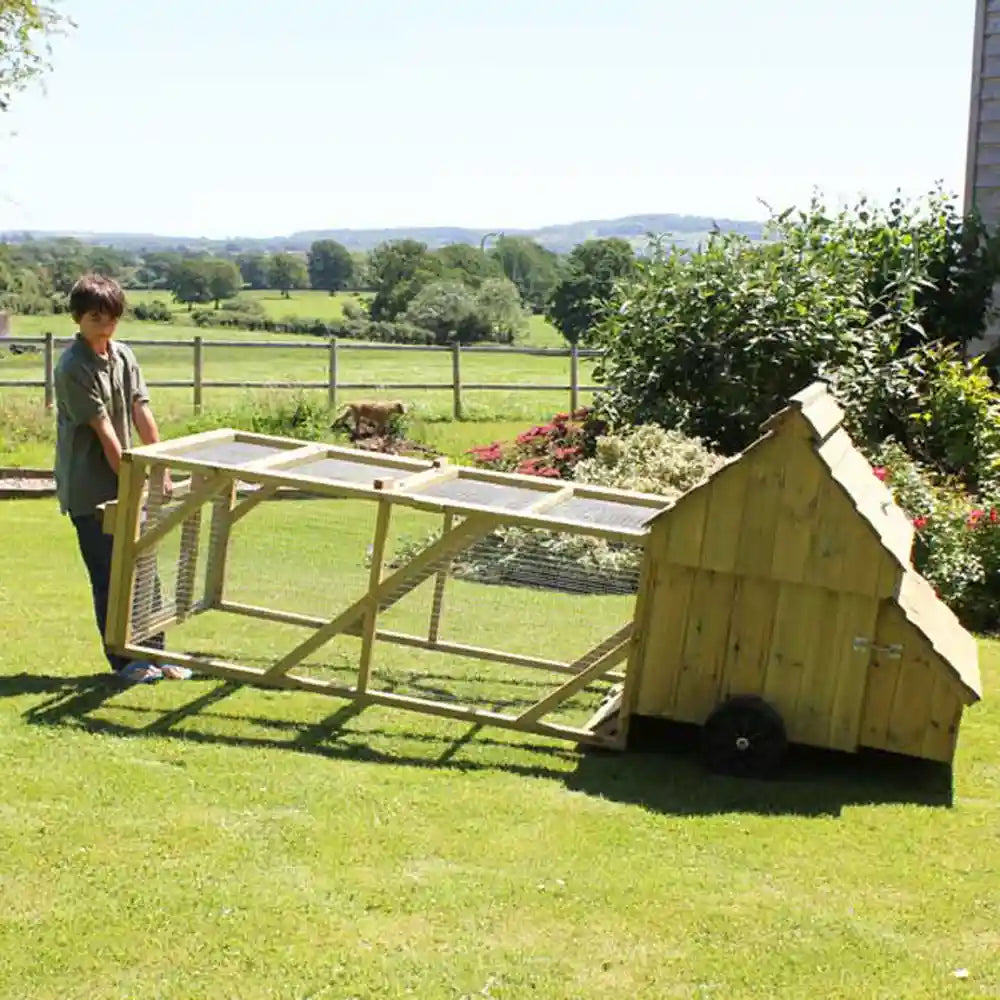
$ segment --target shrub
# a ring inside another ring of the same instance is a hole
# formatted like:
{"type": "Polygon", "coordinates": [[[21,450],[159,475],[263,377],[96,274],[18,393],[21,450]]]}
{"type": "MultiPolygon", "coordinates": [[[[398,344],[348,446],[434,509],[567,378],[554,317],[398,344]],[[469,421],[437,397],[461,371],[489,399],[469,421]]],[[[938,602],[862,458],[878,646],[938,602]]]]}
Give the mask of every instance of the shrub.
{"type": "Polygon", "coordinates": [[[622,435],[605,436],[597,439],[595,456],[582,461],[576,466],[573,477],[576,481],[616,488],[657,494],[673,498],[688,491],[722,465],[726,459],[708,449],[700,439],[689,438],[675,430],[667,431],[655,425],[644,425],[622,435]]]}
{"type": "MultiPolygon", "coordinates": [[[[544,476],[554,476],[561,461],[566,476],[581,483],[659,494],[671,499],[690,489],[725,462],[723,458],[707,449],[701,441],[654,426],[639,427],[622,436],[599,436],[593,432],[598,425],[589,411],[580,411],[572,420],[568,414],[558,414],[551,423],[530,429],[516,439],[513,448],[495,444],[472,450],[478,464],[544,476]],[[591,436],[590,457],[582,457],[588,426],[591,436]]],[[[456,573],[481,582],[536,586],[539,566],[559,562],[558,582],[561,589],[584,593],[630,592],[637,585],[641,554],[635,547],[594,537],[509,526],[492,533],[457,561],[456,573]]]]}
{"type": "Polygon", "coordinates": [[[569,478],[578,462],[594,453],[598,436],[606,429],[606,425],[586,407],[572,413],[558,413],[548,423],[531,427],[516,437],[513,442],[504,443],[496,442],[472,449],[468,453],[476,464],[499,471],[510,471],[553,478],[569,478]]]}
{"type": "Polygon", "coordinates": [[[132,313],[137,320],[145,321],[169,323],[173,321],[173,313],[168,303],[158,299],[147,302],[139,302],[131,308],[132,313]]]}
{"type": "Polygon", "coordinates": [[[875,472],[888,486],[896,502],[912,520],[915,531],[913,559],[916,569],[923,574],[966,627],[978,632],[995,633],[1000,625],[1000,509],[995,493],[993,502],[967,494],[960,483],[940,477],[913,460],[898,442],[889,440],[874,454],[875,472]]]}
{"type": "Polygon", "coordinates": [[[738,234],[713,233],[706,246],[694,254],[658,245],[613,292],[592,337],[606,352],[596,376],[609,386],[598,403],[614,425],[656,423],[702,439],[726,453],[738,452],[756,438],[761,423],[819,375],[839,380],[839,390],[850,404],[864,403],[855,423],[873,445],[890,429],[905,445],[918,445],[921,459],[940,471],[978,479],[984,455],[988,467],[996,430],[983,379],[961,372],[953,352],[942,351],[940,344],[963,344],[979,335],[989,312],[990,291],[999,271],[1000,235],[986,237],[977,218],[960,218],[951,201],[936,191],[917,209],[896,198],[884,212],[864,203],[834,215],[815,198],[808,211],[772,216],[764,242],[754,242],[738,234]],[[935,406],[920,420],[913,419],[929,386],[935,406]],[[917,376],[921,391],[908,394],[905,383],[917,376]]]}

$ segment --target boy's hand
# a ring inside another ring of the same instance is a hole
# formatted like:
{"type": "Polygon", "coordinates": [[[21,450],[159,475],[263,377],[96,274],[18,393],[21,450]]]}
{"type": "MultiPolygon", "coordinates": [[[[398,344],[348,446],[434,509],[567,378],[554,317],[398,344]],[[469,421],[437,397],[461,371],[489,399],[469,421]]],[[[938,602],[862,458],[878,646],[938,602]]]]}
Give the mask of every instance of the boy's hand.
{"type": "Polygon", "coordinates": [[[163,469],[163,483],[162,487],[163,497],[166,499],[171,499],[173,492],[173,487],[171,475],[169,469],[163,469]]]}

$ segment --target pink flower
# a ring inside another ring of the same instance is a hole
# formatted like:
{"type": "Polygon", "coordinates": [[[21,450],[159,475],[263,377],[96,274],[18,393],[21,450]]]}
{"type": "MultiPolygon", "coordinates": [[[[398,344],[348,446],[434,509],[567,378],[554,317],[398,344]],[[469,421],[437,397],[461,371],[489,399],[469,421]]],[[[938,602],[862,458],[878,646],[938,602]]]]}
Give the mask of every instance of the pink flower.
{"type": "Polygon", "coordinates": [[[923,517],[917,517],[913,519],[913,526],[918,532],[927,526],[927,518],[923,517]]]}
{"type": "Polygon", "coordinates": [[[967,525],[970,529],[975,527],[984,516],[984,511],[980,509],[975,509],[970,512],[967,521],[967,525]]]}
{"type": "Polygon", "coordinates": [[[880,466],[872,468],[874,474],[881,482],[886,482],[888,478],[888,470],[884,467],[880,466]]]}

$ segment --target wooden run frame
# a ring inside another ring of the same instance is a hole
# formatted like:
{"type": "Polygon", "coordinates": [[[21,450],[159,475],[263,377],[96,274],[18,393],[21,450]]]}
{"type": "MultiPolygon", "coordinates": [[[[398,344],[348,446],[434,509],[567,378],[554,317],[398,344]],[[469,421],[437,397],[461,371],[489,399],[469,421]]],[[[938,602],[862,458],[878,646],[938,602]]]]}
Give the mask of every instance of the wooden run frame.
{"type": "Polygon", "coordinates": [[[195,671],[232,681],[313,692],[557,738],[622,749],[626,727],[620,723],[612,733],[592,722],[577,727],[545,719],[568,699],[598,679],[625,680],[622,664],[634,658],[638,640],[634,617],[571,663],[442,640],[440,631],[450,561],[498,527],[510,525],[545,528],[634,544],[644,551],[642,579],[646,580],[648,526],[608,526],[559,518],[558,506],[573,497],[639,508],[651,518],[670,504],[663,497],[456,466],[444,460],[427,461],[221,429],[133,450],[122,456],[118,499],[105,507],[104,527],[115,539],[106,640],[111,647],[123,655],[190,666],[195,671]],[[378,505],[367,590],[331,618],[302,615],[225,599],[226,556],[231,527],[263,502],[288,494],[367,499],[378,505]],[[167,533],[180,529],[182,552],[197,552],[202,510],[210,504],[212,521],[201,596],[195,597],[195,559],[179,565],[174,606],[155,618],[144,616],[144,636],[165,629],[200,611],[213,610],[299,626],[311,633],[263,670],[220,658],[150,648],[132,628],[138,577],[148,571],[143,561],[167,533]],[[380,642],[565,675],[562,683],[518,714],[489,711],[445,701],[403,695],[373,687],[371,673],[375,647],[380,642]],[[395,505],[433,512],[442,516],[442,536],[398,568],[385,574],[383,554],[395,505]],[[336,636],[343,635],[361,638],[356,681],[348,686],[297,674],[303,660],[336,636]],[[537,500],[517,510],[455,500],[421,491],[457,478],[524,489],[537,493],[537,500]],[[435,583],[426,636],[380,629],[378,616],[430,577],[435,583]],[[375,467],[370,484],[306,476],[298,468],[327,457],[375,467]],[[233,464],[192,457],[190,452],[236,444],[259,445],[273,450],[263,458],[233,464]],[[190,473],[173,491],[172,510],[165,505],[161,486],[166,469],[190,473]]]}

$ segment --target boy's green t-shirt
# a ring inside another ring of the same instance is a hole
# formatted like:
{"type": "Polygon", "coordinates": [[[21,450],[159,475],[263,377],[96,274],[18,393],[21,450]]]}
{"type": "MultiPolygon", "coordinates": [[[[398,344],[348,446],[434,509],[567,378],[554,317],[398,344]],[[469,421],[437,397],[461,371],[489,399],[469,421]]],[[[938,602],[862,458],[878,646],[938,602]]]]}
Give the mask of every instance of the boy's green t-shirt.
{"type": "Polygon", "coordinates": [[[149,402],[148,391],[134,355],[127,346],[111,341],[107,356],[99,356],[79,333],[73,343],[61,356],[54,371],[57,417],[57,435],[55,465],[57,496],[62,512],[77,516],[95,513],[97,505],[117,498],[118,478],[105,457],[101,442],[88,422],[103,413],[109,417],[123,450],[130,448],[132,439],[132,404],[137,401],[149,402]]]}

